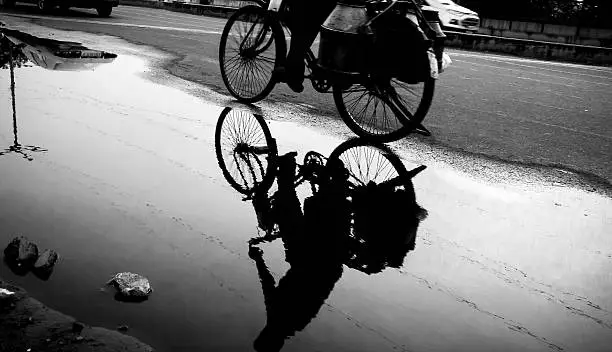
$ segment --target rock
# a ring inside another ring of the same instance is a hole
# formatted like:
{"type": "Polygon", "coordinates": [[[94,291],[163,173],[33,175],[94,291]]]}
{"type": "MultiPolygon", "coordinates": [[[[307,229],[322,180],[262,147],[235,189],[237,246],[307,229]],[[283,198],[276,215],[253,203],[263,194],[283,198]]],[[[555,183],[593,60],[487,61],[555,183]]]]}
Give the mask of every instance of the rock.
{"type": "Polygon", "coordinates": [[[13,296],[15,293],[9,290],[2,288],[0,288],[0,299],[6,297],[13,296]]]}
{"type": "Polygon", "coordinates": [[[9,290],[4,288],[0,288],[0,312],[4,311],[2,310],[13,309],[14,307],[14,302],[18,299],[15,293],[15,292],[9,290]]]}
{"type": "Polygon", "coordinates": [[[125,301],[139,301],[146,300],[153,291],[147,278],[135,273],[123,272],[116,275],[107,283],[114,286],[118,291],[117,299],[125,301]]]}
{"type": "Polygon", "coordinates": [[[73,322],[72,328],[72,332],[77,333],[75,334],[80,334],[85,327],[85,325],[79,322],[73,322]]]}
{"type": "Polygon", "coordinates": [[[57,261],[59,256],[54,250],[46,249],[43,253],[39,255],[34,265],[34,268],[40,271],[48,271],[52,270],[57,261]]]}
{"type": "Polygon", "coordinates": [[[45,281],[49,279],[53,271],[53,269],[59,257],[57,253],[53,250],[47,249],[41,254],[39,256],[34,265],[33,272],[38,278],[45,281]]]}
{"type": "Polygon", "coordinates": [[[37,260],[38,256],[38,249],[36,244],[30,241],[27,237],[23,236],[18,236],[13,239],[5,249],[4,252],[5,257],[10,264],[14,264],[19,267],[29,267],[37,260]]]}
{"type": "Polygon", "coordinates": [[[121,332],[127,332],[129,328],[127,325],[121,325],[117,327],[117,330],[121,332]]]}

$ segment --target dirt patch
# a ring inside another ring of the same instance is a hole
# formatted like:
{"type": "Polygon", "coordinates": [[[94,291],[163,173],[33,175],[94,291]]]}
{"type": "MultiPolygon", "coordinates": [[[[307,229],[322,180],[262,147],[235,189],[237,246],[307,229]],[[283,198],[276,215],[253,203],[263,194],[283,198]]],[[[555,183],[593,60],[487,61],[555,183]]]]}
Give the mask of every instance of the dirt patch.
{"type": "Polygon", "coordinates": [[[91,327],[77,321],[73,318],[47,307],[37,300],[29,297],[25,290],[0,280],[0,289],[8,290],[14,294],[0,293],[0,352],[35,351],[68,351],[72,352],[89,351],[101,352],[122,351],[147,352],[153,351],[153,348],[133,338],[122,333],[98,327],[91,327]]]}

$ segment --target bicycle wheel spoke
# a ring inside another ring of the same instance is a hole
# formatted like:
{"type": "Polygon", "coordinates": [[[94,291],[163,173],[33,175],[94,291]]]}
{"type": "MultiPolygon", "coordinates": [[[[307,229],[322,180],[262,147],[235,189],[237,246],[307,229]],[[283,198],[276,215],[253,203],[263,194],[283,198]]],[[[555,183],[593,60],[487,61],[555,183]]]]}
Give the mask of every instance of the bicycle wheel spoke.
{"type": "Polygon", "coordinates": [[[398,102],[399,107],[402,111],[411,120],[415,119],[415,114],[425,94],[425,87],[424,83],[410,84],[396,80],[393,80],[390,89],[392,94],[398,102]]]}
{"type": "Polygon", "coordinates": [[[343,98],[347,112],[359,127],[371,134],[384,134],[404,127],[395,116],[393,110],[388,107],[389,102],[385,99],[381,98],[376,88],[372,87],[369,88],[362,85],[358,85],[350,88],[349,90],[343,91],[343,98]]]}
{"type": "Polygon", "coordinates": [[[370,181],[376,184],[380,184],[399,176],[399,171],[391,161],[394,157],[386,152],[375,146],[363,145],[357,145],[349,148],[343,151],[338,157],[344,164],[349,173],[353,183],[357,186],[362,185],[367,185],[370,181]]]}
{"type": "Polygon", "coordinates": [[[355,86],[350,86],[352,87],[348,89],[343,91],[343,93],[348,93],[363,92],[367,92],[368,90],[364,86],[360,85],[353,85],[355,86]]]}

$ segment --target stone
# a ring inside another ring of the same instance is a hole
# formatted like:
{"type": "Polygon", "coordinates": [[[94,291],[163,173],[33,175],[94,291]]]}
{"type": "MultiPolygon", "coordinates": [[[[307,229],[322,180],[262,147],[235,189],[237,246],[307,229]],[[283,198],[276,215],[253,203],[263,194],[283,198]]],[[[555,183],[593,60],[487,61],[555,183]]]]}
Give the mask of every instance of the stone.
{"type": "Polygon", "coordinates": [[[11,310],[15,307],[14,302],[18,299],[15,293],[15,292],[9,290],[4,288],[0,288],[0,313],[3,311],[7,310],[11,310]]]}
{"type": "Polygon", "coordinates": [[[29,267],[37,260],[38,256],[38,249],[37,245],[24,236],[18,236],[13,239],[5,249],[4,252],[5,257],[10,264],[14,264],[18,266],[24,266],[29,267]]]}
{"type": "Polygon", "coordinates": [[[109,285],[113,285],[118,291],[117,299],[127,301],[139,301],[146,300],[153,291],[148,279],[138,274],[127,272],[123,272],[115,275],[108,283],[109,285]]]}
{"type": "Polygon", "coordinates": [[[0,298],[6,297],[13,296],[15,293],[6,289],[2,288],[0,288],[0,298]]]}
{"type": "Polygon", "coordinates": [[[50,249],[46,249],[43,253],[39,255],[34,265],[34,268],[45,271],[52,270],[57,261],[59,257],[55,251],[50,249]]]}
{"type": "Polygon", "coordinates": [[[127,332],[129,328],[127,325],[121,325],[117,327],[117,330],[121,332],[127,332]]]}
{"type": "Polygon", "coordinates": [[[72,326],[72,332],[77,333],[75,334],[80,334],[85,327],[85,325],[79,322],[74,322],[72,326]]]}

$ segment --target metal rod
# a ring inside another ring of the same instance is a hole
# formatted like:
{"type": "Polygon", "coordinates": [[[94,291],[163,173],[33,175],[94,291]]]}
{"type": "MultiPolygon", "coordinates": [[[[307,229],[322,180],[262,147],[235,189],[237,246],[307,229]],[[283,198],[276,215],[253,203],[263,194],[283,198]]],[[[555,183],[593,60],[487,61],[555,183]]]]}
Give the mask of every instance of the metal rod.
{"type": "Polygon", "coordinates": [[[16,109],[15,86],[14,67],[13,54],[13,50],[12,43],[9,42],[8,46],[9,48],[9,61],[10,71],[11,87],[10,85],[11,91],[12,102],[13,118],[13,124],[14,142],[14,146],[17,147],[19,146],[17,132],[17,120],[16,109]]]}

